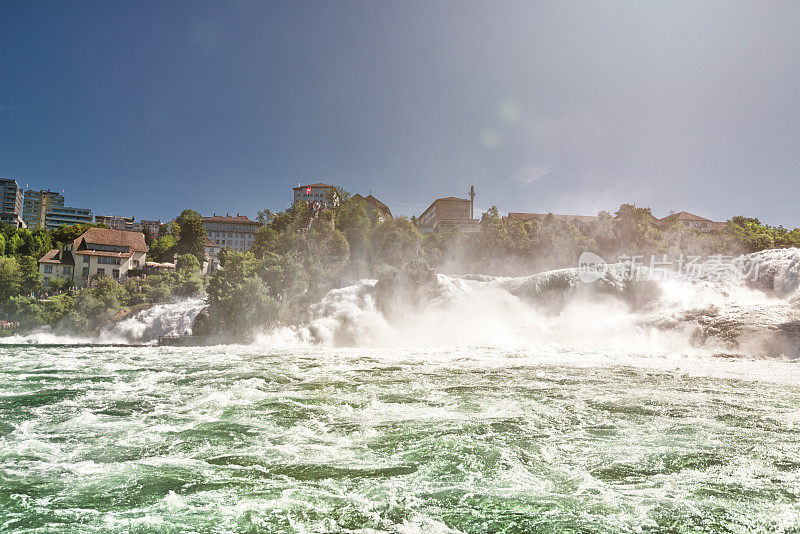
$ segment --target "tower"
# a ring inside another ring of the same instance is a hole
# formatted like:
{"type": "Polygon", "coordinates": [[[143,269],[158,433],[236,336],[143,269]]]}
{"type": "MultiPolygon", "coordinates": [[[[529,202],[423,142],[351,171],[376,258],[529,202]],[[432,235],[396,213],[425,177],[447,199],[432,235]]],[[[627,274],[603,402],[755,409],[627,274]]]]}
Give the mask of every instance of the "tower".
{"type": "Polygon", "coordinates": [[[475,191],[474,186],[471,186],[469,191],[470,203],[470,219],[474,219],[474,198],[476,194],[475,191]]]}

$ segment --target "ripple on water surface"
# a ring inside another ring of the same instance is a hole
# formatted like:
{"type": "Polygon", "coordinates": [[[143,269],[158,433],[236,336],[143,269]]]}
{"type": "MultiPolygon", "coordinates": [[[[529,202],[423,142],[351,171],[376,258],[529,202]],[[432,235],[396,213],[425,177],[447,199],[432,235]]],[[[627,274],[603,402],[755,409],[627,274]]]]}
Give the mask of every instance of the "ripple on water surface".
{"type": "Polygon", "coordinates": [[[25,348],[0,348],[0,530],[28,532],[184,532],[486,532],[797,531],[800,527],[800,398],[795,381],[767,383],[747,378],[770,372],[796,376],[800,368],[790,363],[739,361],[666,362],[654,356],[607,357],[595,355],[506,353],[489,349],[446,351],[311,350],[274,352],[254,347],[220,347],[201,349],[99,347],[25,348]]]}

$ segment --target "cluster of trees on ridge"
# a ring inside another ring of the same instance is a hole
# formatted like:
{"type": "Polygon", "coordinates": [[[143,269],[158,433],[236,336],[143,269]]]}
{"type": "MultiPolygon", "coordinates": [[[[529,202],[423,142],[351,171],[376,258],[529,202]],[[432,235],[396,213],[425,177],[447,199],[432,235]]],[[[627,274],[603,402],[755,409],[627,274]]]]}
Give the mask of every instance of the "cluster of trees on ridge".
{"type": "Polygon", "coordinates": [[[36,260],[49,251],[79,237],[90,225],[64,226],[56,230],[0,228],[0,311],[27,326],[55,324],[80,332],[96,330],[105,322],[135,309],[178,297],[208,294],[210,324],[238,337],[270,321],[296,319],[305,307],[345,281],[361,278],[424,280],[434,272],[469,272],[501,275],[527,274],[553,268],[574,266],[580,252],[592,251],[609,260],[621,255],[640,254],[698,255],[703,254],[741,254],[771,248],[800,247],[800,231],[765,225],[755,218],[733,217],[725,228],[702,234],[673,220],[657,226],[649,208],[624,203],[616,213],[601,212],[595,224],[578,226],[549,217],[542,221],[518,221],[503,219],[495,206],[482,215],[479,233],[441,232],[421,234],[413,217],[381,221],[363,203],[338,186],[331,192],[327,210],[315,215],[303,201],[282,212],[260,211],[257,220],[262,223],[251,251],[240,253],[224,248],[220,254],[220,269],[209,275],[200,274],[206,235],[199,213],[186,209],[157,236],[146,235],[150,261],[171,261],[178,256],[178,271],[143,278],[130,277],[121,281],[99,280],[91,289],[67,290],[68,282],[51,281],[50,292],[59,294],[42,300],[28,296],[43,290],[36,260]]]}
{"type": "Polygon", "coordinates": [[[444,231],[426,234],[421,233],[414,218],[379,221],[376,212],[370,212],[362,200],[353,198],[343,189],[335,188],[328,197],[329,209],[316,216],[302,201],[282,212],[261,211],[258,217],[263,226],[259,229],[254,246],[246,254],[223,249],[220,256],[221,268],[210,276],[208,294],[212,323],[223,326],[226,331],[242,334],[273,320],[293,321],[310,304],[317,301],[330,289],[342,285],[343,281],[369,277],[387,280],[421,281],[430,278],[433,272],[478,273],[500,275],[529,274],[549,269],[575,266],[581,251],[592,251],[609,260],[624,255],[666,254],[670,255],[739,254],[777,247],[800,247],[800,229],[790,230],[764,225],[757,219],[734,217],[724,229],[701,233],[672,219],[658,225],[649,208],[624,203],[616,213],[601,212],[595,224],[578,226],[549,217],[542,221],[516,221],[503,218],[495,206],[482,215],[479,233],[444,231]]]}

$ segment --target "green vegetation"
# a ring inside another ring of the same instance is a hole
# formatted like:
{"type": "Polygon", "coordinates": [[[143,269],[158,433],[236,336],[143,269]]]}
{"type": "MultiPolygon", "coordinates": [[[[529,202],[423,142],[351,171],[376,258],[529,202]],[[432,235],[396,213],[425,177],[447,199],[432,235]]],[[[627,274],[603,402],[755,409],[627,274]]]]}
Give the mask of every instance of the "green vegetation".
{"type": "Polygon", "coordinates": [[[36,260],[46,252],[78,237],[87,226],[63,227],[53,231],[0,228],[0,310],[27,327],[49,324],[82,332],[97,330],[105,322],[140,306],[208,292],[209,324],[239,338],[273,321],[296,321],[311,304],[346,281],[366,277],[379,278],[379,291],[387,294],[401,285],[413,299],[423,295],[435,272],[469,272],[501,275],[522,274],[575,265],[581,252],[592,251],[611,262],[620,256],[659,254],[691,256],[709,254],[733,255],[780,247],[800,247],[800,231],[765,225],[755,218],[733,217],[724,228],[702,233],[682,225],[675,217],[659,224],[649,209],[625,203],[615,213],[601,212],[595,221],[578,225],[549,216],[541,220],[508,220],[494,206],[483,214],[478,231],[466,233],[453,230],[423,234],[414,219],[400,218],[383,221],[359,198],[338,187],[327,196],[328,210],[316,213],[303,201],[282,212],[261,211],[256,219],[262,224],[251,250],[244,254],[225,249],[220,252],[220,268],[208,277],[200,274],[206,236],[199,213],[187,209],[157,236],[149,236],[151,246],[148,260],[176,262],[178,271],[145,278],[129,278],[119,282],[104,279],[91,289],[70,292],[70,280],[52,279],[48,290],[57,296],[40,300],[29,296],[42,290],[36,260]]]}
{"type": "MultiPolygon", "coordinates": [[[[102,278],[91,288],[79,290],[70,290],[46,299],[39,299],[27,296],[13,296],[4,300],[3,310],[11,320],[17,321],[26,329],[50,324],[60,331],[81,334],[96,332],[110,321],[120,319],[129,313],[156,303],[169,302],[176,298],[196,296],[204,292],[204,279],[199,270],[183,269],[145,278],[126,278],[119,282],[109,278],[102,278]]],[[[64,290],[69,281],[56,281],[64,290]]],[[[1,258],[0,265],[9,258],[1,258]]]]}
{"type": "Polygon", "coordinates": [[[48,287],[43,287],[43,280],[38,271],[38,259],[53,248],[61,248],[78,237],[93,225],[63,226],[55,230],[35,229],[16,229],[5,224],[0,229],[0,313],[28,328],[49,325],[78,334],[96,331],[108,321],[123,316],[127,313],[155,303],[169,302],[176,298],[201,295],[205,292],[206,279],[200,272],[201,263],[197,255],[199,242],[200,258],[204,261],[204,245],[205,235],[200,217],[196,212],[185,210],[178,219],[183,225],[173,224],[170,232],[161,236],[155,243],[169,244],[157,253],[171,261],[179,250],[188,251],[177,258],[177,271],[142,278],[128,277],[118,282],[110,279],[99,279],[92,288],[80,290],[71,289],[74,284],[70,279],[51,278],[48,287]],[[46,299],[41,297],[46,291],[46,299]]]}
{"type": "Polygon", "coordinates": [[[257,218],[263,225],[250,252],[222,251],[221,268],[212,275],[209,285],[210,317],[226,331],[240,335],[272,321],[297,319],[307,307],[344,280],[371,277],[380,279],[379,288],[385,293],[401,284],[408,295],[420,295],[434,271],[467,272],[503,275],[532,273],[547,269],[575,266],[581,251],[592,251],[612,262],[621,256],[659,254],[678,255],[741,254],[774,247],[800,247],[800,231],[765,226],[756,219],[734,217],[725,228],[702,233],[681,224],[674,218],[664,224],[657,221],[649,209],[625,203],[615,213],[601,212],[596,221],[578,225],[549,216],[542,220],[521,221],[504,219],[495,206],[482,215],[479,232],[466,233],[453,230],[426,234],[420,232],[414,219],[401,218],[380,222],[364,203],[337,187],[328,197],[329,209],[315,215],[303,201],[282,212],[261,211],[257,218]]]}

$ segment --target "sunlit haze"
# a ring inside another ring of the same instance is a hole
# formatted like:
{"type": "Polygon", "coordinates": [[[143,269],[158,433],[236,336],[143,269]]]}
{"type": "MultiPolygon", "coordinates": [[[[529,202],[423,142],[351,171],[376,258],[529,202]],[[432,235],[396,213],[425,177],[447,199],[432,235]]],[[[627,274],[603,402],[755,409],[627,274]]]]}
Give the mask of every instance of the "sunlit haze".
{"type": "Polygon", "coordinates": [[[331,182],[365,195],[371,191],[398,215],[418,216],[435,197],[464,195],[471,184],[477,188],[476,212],[497,204],[501,211],[595,214],[629,202],[651,207],[658,217],[683,209],[722,222],[735,215],[754,216],[773,225],[800,226],[796,203],[800,189],[800,32],[800,4],[793,2],[291,2],[228,1],[224,2],[2,2],[0,11],[0,176],[16,179],[22,187],[64,189],[69,205],[92,207],[94,212],[168,220],[188,206],[203,214],[237,212],[253,217],[260,208],[283,209],[290,204],[290,188],[300,182],[331,182]]]}

